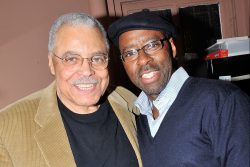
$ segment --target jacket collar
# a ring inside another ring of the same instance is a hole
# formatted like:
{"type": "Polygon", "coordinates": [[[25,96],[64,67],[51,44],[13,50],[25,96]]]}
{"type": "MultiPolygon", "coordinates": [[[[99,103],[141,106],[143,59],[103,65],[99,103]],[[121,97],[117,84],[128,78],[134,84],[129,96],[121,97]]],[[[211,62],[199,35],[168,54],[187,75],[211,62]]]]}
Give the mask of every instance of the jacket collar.
{"type": "Polygon", "coordinates": [[[139,111],[134,105],[134,101],[137,97],[129,91],[122,87],[117,87],[108,97],[109,103],[110,103],[122,126],[134,150],[140,167],[142,166],[141,156],[140,155],[139,151],[139,147],[137,138],[136,125],[134,114],[135,114],[139,115],[139,111]]]}
{"type": "Polygon", "coordinates": [[[54,82],[47,87],[47,88],[43,90],[41,98],[35,119],[35,121],[41,128],[35,135],[35,139],[45,159],[49,166],[58,167],[72,167],[76,166],[72,152],[69,143],[66,132],[64,128],[63,122],[58,108],[55,82],[54,82]]]}

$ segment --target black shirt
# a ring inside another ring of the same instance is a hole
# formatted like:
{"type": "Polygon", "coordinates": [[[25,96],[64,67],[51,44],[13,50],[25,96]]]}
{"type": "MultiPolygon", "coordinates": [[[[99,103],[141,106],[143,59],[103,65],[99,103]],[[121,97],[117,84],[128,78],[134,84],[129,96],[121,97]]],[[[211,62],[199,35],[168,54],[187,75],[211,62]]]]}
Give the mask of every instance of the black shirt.
{"type": "Polygon", "coordinates": [[[76,163],[78,167],[138,167],[138,162],[135,153],[120,123],[114,112],[111,107],[108,101],[105,101],[96,112],[89,114],[78,114],[71,111],[65,106],[62,103],[58,98],[59,109],[61,113],[64,124],[68,137],[69,141],[74,157],[76,163]]]}

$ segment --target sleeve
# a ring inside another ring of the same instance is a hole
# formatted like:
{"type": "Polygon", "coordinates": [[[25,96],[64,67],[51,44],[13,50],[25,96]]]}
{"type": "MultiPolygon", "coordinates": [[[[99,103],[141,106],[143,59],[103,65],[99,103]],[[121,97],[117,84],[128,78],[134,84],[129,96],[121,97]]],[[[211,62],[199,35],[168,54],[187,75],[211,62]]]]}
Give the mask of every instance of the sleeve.
{"type": "Polygon", "coordinates": [[[213,136],[213,144],[215,155],[220,162],[221,166],[230,167],[249,167],[250,159],[250,101],[248,96],[239,90],[238,90],[231,93],[225,100],[226,101],[220,102],[223,104],[219,115],[217,119],[214,127],[213,136]]]}
{"type": "Polygon", "coordinates": [[[0,167],[13,167],[13,165],[11,161],[10,157],[7,150],[5,148],[2,142],[2,140],[0,137],[0,167]]]}

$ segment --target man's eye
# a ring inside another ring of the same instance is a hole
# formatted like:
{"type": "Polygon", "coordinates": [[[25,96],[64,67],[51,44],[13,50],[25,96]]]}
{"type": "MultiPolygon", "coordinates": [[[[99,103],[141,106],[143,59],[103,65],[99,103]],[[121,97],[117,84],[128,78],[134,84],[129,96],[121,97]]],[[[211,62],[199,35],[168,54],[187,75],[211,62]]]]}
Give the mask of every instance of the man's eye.
{"type": "Polygon", "coordinates": [[[137,51],[135,50],[131,50],[124,52],[124,54],[123,54],[125,58],[128,57],[136,56],[137,55],[137,51]]]}
{"type": "Polygon", "coordinates": [[[149,43],[148,43],[145,48],[148,49],[154,49],[159,47],[160,46],[160,42],[158,41],[154,41],[149,43]]]}
{"type": "Polygon", "coordinates": [[[93,56],[92,59],[91,59],[93,63],[101,63],[105,62],[106,59],[105,56],[93,56]]]}
{"type": "Polygon", "coordinates": [[[68,64],[76,64],[79,59],[79,57],[75,56],[68,56],[64,58],[64,61],[68,64]]]}

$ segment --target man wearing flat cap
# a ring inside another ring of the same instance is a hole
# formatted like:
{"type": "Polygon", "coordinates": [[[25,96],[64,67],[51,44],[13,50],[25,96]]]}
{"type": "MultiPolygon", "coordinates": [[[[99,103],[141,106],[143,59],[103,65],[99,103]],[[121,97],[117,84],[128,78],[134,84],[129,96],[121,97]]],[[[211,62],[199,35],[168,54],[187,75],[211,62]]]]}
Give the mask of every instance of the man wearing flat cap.
{"type": "Polygon", "coordinates": [[[111,24],[108,30],[109,39],[119,48],[123,64],[128,76],[135,85],[142,90],[135,102],[135,106],[139,109],[141,114],[137,118],[138,139],[144,167],[249,167],[250,157],[250,102],[249,97],[236,86],[226,82],[209,79],[194,78],[188,75],[183,67],[175,68],[173,62],[176,57],[177,50],[173,38],[176,34],[175,30],[172,24],[165,19],[153,12],[147,11],[142,11],[125,16],[111,24]]]}

